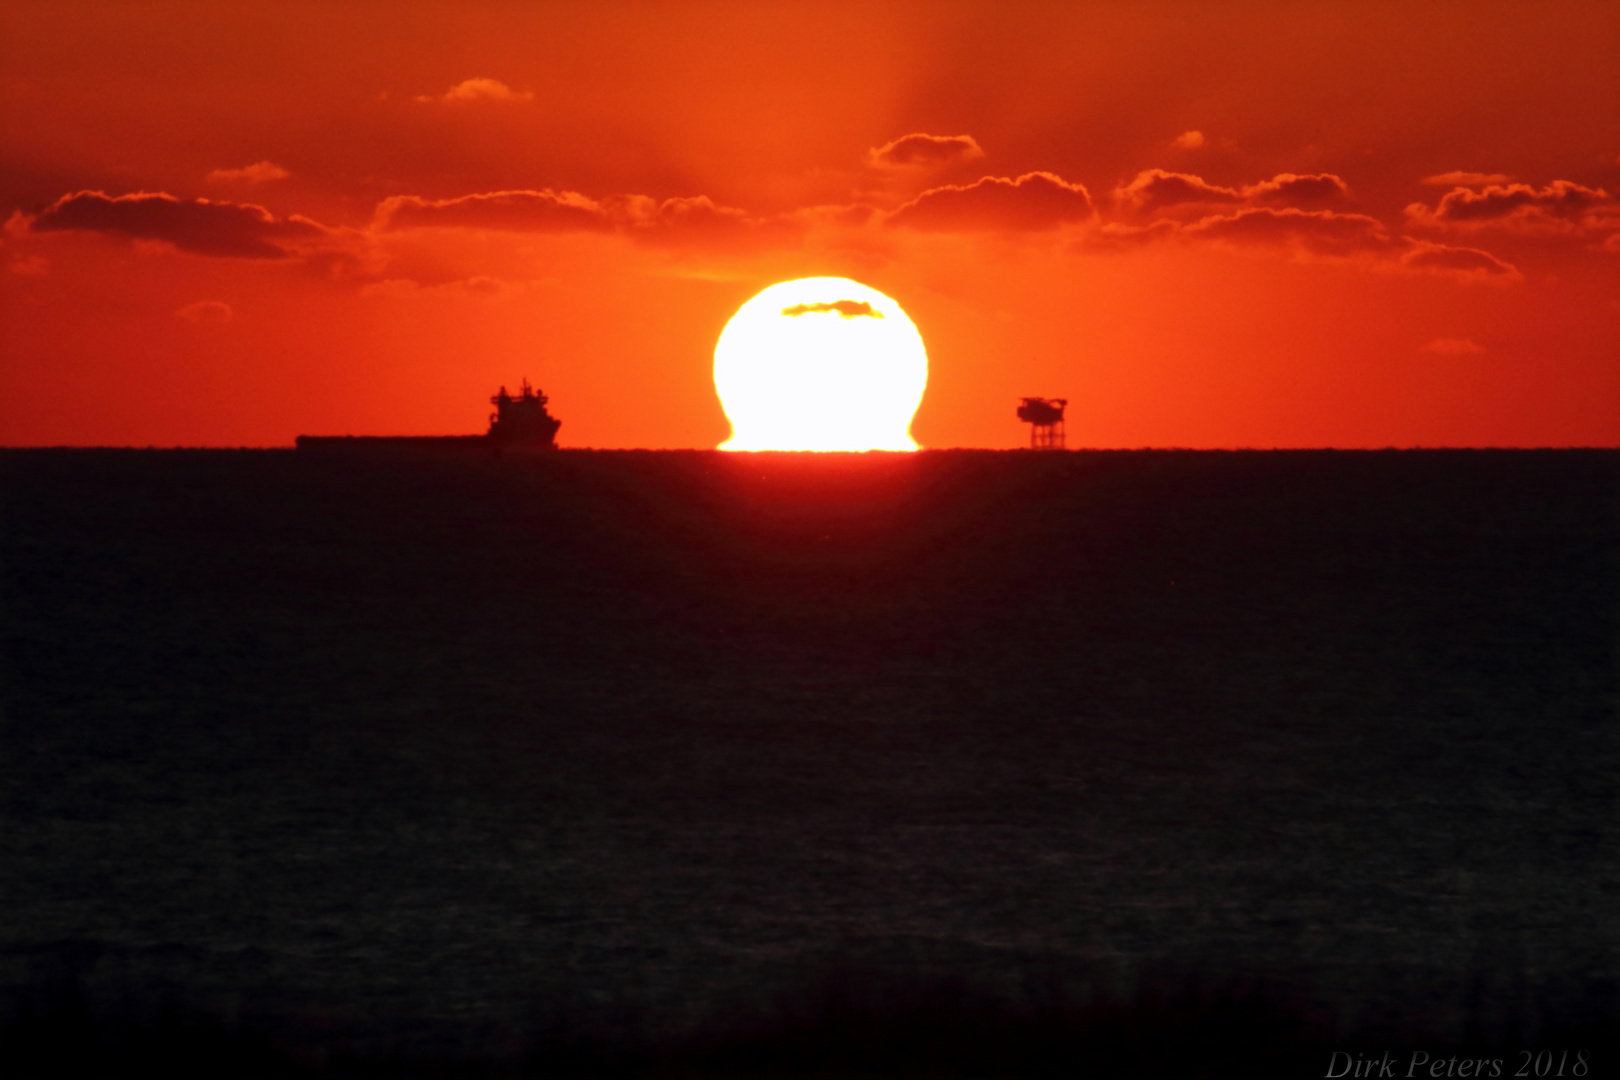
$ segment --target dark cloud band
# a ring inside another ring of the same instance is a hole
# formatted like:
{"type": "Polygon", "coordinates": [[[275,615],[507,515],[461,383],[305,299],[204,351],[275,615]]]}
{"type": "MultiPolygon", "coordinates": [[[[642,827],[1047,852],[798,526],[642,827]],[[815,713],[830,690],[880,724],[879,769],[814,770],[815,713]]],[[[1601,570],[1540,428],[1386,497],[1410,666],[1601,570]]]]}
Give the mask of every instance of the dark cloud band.
{"type": "Polygon", "coordinates": [[[280,220],[260,206],[202,199],[185,200],[165,193],[138,193],[113,197],[99,191],[84,191],[64,196],[32,220],[31,230],[37,232],[74,230],[122,235],[130,238],[166,242],[186,252],[219,257],[256,258],[283,258],[292,254],[287,245],[322,238],[329,231],[310,219],[295,216],[280,220]]]}
{"type": "Polygon", "coordinates": [[[1225,187],[1213,184],[1196,175],[1151,169],[1138,173],[1132,181],[1115,189],[1114,198],[1121,207],[1137,215],[1148,216],[1175,209],[1226,206],[1246,206],[1304,210],[1345,209],[1352,205],[1347,185],[1337,175],[1280,173],[1268,180],[1241,187],[1225,187]]]}
{"type": "Polygon", "coordinates": [[[1444,195],[1432,211],[1420,203],[1411,205],[1406,212],[1414,223],[1437,227],[1455,227],[1466,228],[1493,225],[1557,225],[1563,228],[1581,224],[1603,226],[1602,222],[1587,220],[1597,212],[1616,205],[1617,200],[1608,191],[1563,180],[1556,180],[1541,189],[1522,183],[1489,185],[1480,190],[1458,187],[1444,195]]]}
{"type": "Polygon", "coordinates": [[[815,313],[837,313],[843,320],[858,317],[885,318],[883,314],[875,309],[866,301],[840,300],[832,302],[800,303],[781,310],[782,316],[795,317],[815,313]]]}
{"type": "Polygon", "coordinates": [[[383,229],[421,228],[472,228],[550,232],[608,230],[613,224],[606,209],[598,202],[573,192],[561,192],[545,189],[504,191],[474,194],[446,200],[433,200],[415,196],[397,196],[384,200],[377,208],[375,222],[383,229]]]}
{"type": "Polygon", "coordinates": [[[971,135],[944,136],[916,133],[907,135],[868,152],[868,161],[878,168],[904,168],[931,167],[958,163],[983,158],[984,152],[971,135]]]}
{"type": "Polygon", "coordinates": [[[888,218],[889,223],[920,230],[943,231],[1031,231],[1052,229],[1067,223],[1086,221],[1095,217],[1095,209],[1088,192],[1082,185],[1070,183],[1049,172],[1033,172],[1014,178],[985,177],[969,185],[950,185],[929,189],[896,210],[888,218]]]}

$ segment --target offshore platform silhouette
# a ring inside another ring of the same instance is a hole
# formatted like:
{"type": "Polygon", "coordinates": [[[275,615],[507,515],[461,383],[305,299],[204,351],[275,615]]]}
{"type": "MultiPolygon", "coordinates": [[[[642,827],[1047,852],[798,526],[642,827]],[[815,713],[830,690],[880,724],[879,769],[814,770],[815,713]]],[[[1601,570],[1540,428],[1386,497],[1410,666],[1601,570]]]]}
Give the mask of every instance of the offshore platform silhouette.
{"type": "Polygon", "coordinates": [[[1068,399],[1053,398],[1024,397],[1017,411],[1018,418],[1032,425],[1030,449],[1043,450],[1061,450],[1066,448],[1064,413],[1068,399]]]}
{"type": "Polygon", "coordinates": [[[296,445],[300,450],[323,451],[458,450],[484,449],[499,453],[508,449],[531,450],[556,448],[556,435],[562,424],[546,410],[550,399],[542,392],[532,387],[525,377],[516,396],[509,393],[503,384],[490,401],[496,408],[490,415],[490,427],[485,435],[429,436],[297,436],[296,445]]]}

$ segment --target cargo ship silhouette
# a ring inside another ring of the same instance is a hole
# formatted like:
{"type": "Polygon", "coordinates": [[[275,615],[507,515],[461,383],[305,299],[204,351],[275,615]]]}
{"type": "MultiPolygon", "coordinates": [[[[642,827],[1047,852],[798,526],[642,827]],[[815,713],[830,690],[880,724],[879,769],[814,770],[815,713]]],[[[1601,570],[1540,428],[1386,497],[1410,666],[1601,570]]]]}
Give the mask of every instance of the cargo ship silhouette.
{"type": "Polygon", "coordinates": [[[556,435],[562,423],[546,409],[550,399],[542,392],[533,388],[525,377],[516,396],[509,393],[503,384],[490,401],[496,408],[490,416],[490,427],[485,435],[421,436],[297,436],[295,443],[299,450],[320,451],[422,449],[472,450],[481,449],[498,453],[507,449],[530,450],[556,449],[556,435]]]}

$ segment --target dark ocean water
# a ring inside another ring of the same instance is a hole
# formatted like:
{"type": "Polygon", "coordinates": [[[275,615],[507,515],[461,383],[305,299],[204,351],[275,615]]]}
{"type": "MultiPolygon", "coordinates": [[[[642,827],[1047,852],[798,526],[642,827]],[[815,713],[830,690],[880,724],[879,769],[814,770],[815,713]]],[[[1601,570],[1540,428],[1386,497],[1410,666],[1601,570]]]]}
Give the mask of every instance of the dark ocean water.
{"type": "Polygon", "coordinates": [[[13,1060],[83,1052],[108,1065],[176,1053],[208,1070],[459,1066],[731,1072],[1323,1076],[1332,1050],[1479,1050],[1518,1068],[1517,1048],[1591,1049],[1620,1014],[1620,737],[1616,712],[1619,452],[1605,451],[934,453],[854,456],[566,451],[532,455],[0,450],[0,610],[6,643],[0,773],[0,1007],[13,1060]]]}

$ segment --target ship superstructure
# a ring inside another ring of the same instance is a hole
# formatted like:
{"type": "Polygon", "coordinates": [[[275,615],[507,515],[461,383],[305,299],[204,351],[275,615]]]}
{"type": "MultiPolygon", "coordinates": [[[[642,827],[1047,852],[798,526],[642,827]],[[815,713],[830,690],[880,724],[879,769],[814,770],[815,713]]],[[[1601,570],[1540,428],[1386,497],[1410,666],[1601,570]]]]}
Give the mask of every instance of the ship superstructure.
{"type": "Polygon", "coordinates": [[[499,448],[555,448],[555,439],[562,422],[549,414],[546,407],[549,400],[545,394],[531,387],[528,381],[524,378],[517,396],[509,394],[504,384],[490,400],[497,410],[490,415],[490,428],[486,437],[491,444],[499,448]]]}
{"type": "Polygon", "coordinates": [[[490,401],[495,407],[488,432],[482,435],[406,436],[321,436],[299,435],[295,443],[300,450],[323,452],[407,453],[465,452],[500,453],[505,450],[555,449],[561,422],[547,411],[548,397],[524,379],[517,394],[510,394],[503,385],[490,401]]]}

